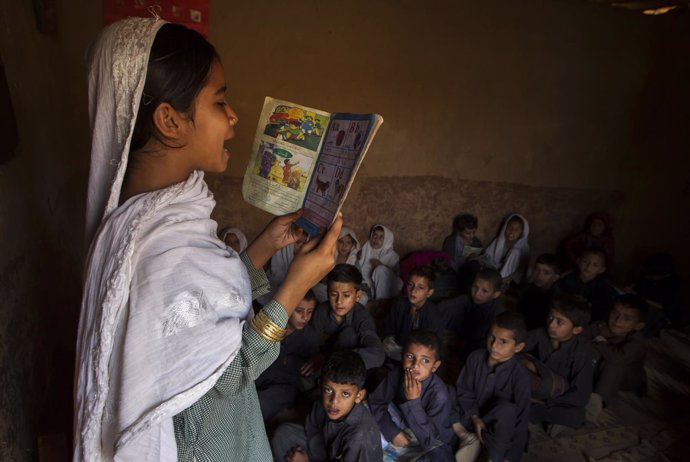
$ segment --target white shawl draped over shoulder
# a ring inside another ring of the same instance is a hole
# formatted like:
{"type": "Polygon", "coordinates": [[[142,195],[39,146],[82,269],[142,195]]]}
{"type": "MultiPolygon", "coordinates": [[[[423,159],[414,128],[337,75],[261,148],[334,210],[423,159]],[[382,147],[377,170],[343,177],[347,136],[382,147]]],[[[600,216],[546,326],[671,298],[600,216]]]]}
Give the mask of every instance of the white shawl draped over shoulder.
{"type": "Polygon", "coordinates": [[[216,237],[216,224],[209,216],[216,202],[208,190],[202,172],[195,172],[185,181],[160,190],[135,196],[118,206],[134,121],[143,87],[149,50],[162,21],[133,18],[110,25],[100,36],[92,55],[89,92],[93,139],[87,215],[87,238],[94,235],[88,255],[77,345],[75,397],[74,460],[92,462],[118,460],[175,461],[177,457],[172,418],[208,392],[235,357],[241,345],[241,328],[251,305],[251,290],[247,272],[237,254],[216,237]]]}

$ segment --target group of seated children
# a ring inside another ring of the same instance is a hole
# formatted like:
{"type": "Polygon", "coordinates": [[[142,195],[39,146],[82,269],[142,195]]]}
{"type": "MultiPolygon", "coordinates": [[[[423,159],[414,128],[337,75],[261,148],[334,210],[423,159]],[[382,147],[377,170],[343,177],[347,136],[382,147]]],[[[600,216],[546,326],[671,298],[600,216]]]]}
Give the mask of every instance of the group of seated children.
{"type": "MultiPolygon", "coordinates": [[[[262,413],[267,423],[316,388],[322,397],[312,407],[303,426],[284,422],[274,432],[271,443],[275,461],[344,461],[393,460],[407,452],[409,461],[474,461],[482,451],[492,461],[519,461],[528,443],[528,421],[539,425],[552,436],[564,427],[579,427],[585,423],[585,409],[594,393],[609,405],[621,390],[644,393],[645,326],[648,310],[644,297],[632,294],[619,295],[603,280],[608,256],[599,248],[584,248],[576,259],[576,270],[567,275],[557,256],[548,253],[537,257],[529,282],[522,285],[515,310],[506,311],[502,301],[507,275],[513,282],[527,250],[528,223],[521,215],[513,215],[505,221],[500,235],[478,259],[484,259],[473,274],[468,293],[433,303],[436,272],[427,265],[416,266],[408,273],[403,296],[397,298],[378,324],[362,303],[363,297],[392,296],[396,283],[380,280],[395,276],[398,257],[392,247],[393,235],[385,226],[375,225],[367,242],[361,248],[353,230],[344,227],[338,245],[337,265],[327,276],[323,289],[328,299],[321,303],[310,290],[290,318],[278,358],[256,381],[262,413]],[[437,375],[449,339],[459,340],[452,354],[465,362],[452,386],[437,375]]],[[[479,260],[463,249],[481,246],[466,228],[458,229],[458,240],[446,239],[454,266],[479,260]]],[[[465,218],[458,224],[476,230],[476,222],[465,218]]]]}

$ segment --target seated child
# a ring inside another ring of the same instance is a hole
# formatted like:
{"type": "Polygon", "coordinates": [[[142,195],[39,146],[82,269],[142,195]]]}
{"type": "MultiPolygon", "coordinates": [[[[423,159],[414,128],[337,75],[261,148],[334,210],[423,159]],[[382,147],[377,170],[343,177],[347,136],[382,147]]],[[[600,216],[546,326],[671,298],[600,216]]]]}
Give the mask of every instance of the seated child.
{"type": "Polygon", "coordinates": [[[402,288],[402,282],[399,277],[399,255],[393,250],[394,235],[387,227],[377,224],[372,227],[369,235],[369,239],[358,253],[357,265],[361,271],[364,281],[363,288],[369,299],[381,299],[390,298],[398,294],[402,288]]]}
{"type": "Polygon", "coordinates": [[[466,258],[472,255],[472,249],[480,249],[479,254],[482,246],[481,241],[475,236],[478,226],[478,218],[471,214],[462,214],[455,217],[453,221],[453,233],[446,237],[443,243],[442,250],[451,257],[451,265],[454,271],[458,271],[464,265],[466,258]]]}
{"type": "Polygon", "coordinates": [[[559,288],[563,293],[581,295],[591,304],[591,316],[593,320],[605,320],[613,300],[618,296],[617,291],[608,282],[603,275],[606,270],[606,259],[603,251],[596,249],[586,249],[578,261],[578,272],[569,274],[559,282],[559,288]]]}
{"type": "Polygon", "coordinates": [[[247,239],[245,235],[240,229],[232,227],[226,227],[219,232],[219,237],[223,242],[229,246],[239,254],[243,252],[247,247],[248,243],[247,239]]]}
{"type": "MultiPolygon", "coordinates": [[[[357,253],[359,249],[359,242],[353,230],[349,227],[343,226],[338,239],[336,249],[336,264],[345,264],[356,265],[357,253]]],[[[313,287],[317,299],[320,303],[328,300],[327,290],[327,286],[324,280],[313,287]]],[[[360,302],[364,306],[368,300],[363,293],[360,302]]]]}
{"type": "Polygon", "coordinates": [[[309,290],[290,316],[286,329],[286,336],[281,342],[279,356],[255,381],[262,413],[264,420],[269,420],[283,410],[293,407],[300,393],[302,377],[300,370],[302,366],[318,352],[318,336],[309,323],[317,303],[314,293],[309,290]]]}
{"type": "Polygon", "coordinates": [[[441,334],[444,327],[438,311],[435,304],[429,299],[434,293],[435,272],[428,266],[417,266],[411,271],[406,289],[406,297],[399,297],[389,311],[380,330],[380,336],[383,340],[384,347],[389,358],[400,361],[402,348],[406,341],[406,337],[413,329],[422,328],[428,329],[437,334],[441,334]]]}
{"type": "Polygon", "coordinates": [[[357,253],[359,250],[359,242],[353,230],[349,227],[343,226],[339,236],[337,245],[336,264],[347,263],[345,264],[355,265],[357,258],[357,253]]]}
{"type": "Polygon", "coordinates": [[[412,441],[406,429],[410,430],[421,449],[430,451],[418,461],[454,461],[451,447],[456,439],[451,427],[448,388],[435,372],[441,364],[439,356],[441,345],[438,336],[427,329],[415,329],[409,333],[405,345],[401,367],[394,368],[369,397],[369,406],[381,430],[386,447],[389,443],[398,448],[406,448],[412,441]]]}
{"type": "Polygon", "coordinates": [[[318,374],[325,358],[335,351],[346,350],[352,350],[359,354],[363,360],[367,369],[371,369],[382,365],[385,359],[385,354],[383,345],[376,332],[375,323],[372,317],[360,303],[362,276],[358,269],[352,265],[338,264],[327,276],[328,302],[321,303],[315,310],[312,320],[312,325],[321,341],[320,353],[305,364],[302,369],[302,373],[307,376],[314,374],[318,374]]]}
{"type": "Polygon", "coordinates": [[[498,235],[485,249],[481,257],[481,261],[486,267],[497,269],[505,281],[514,281],[519,284],[522,279],[522,274],[528,265],[529,257],[529,246],[528,242],[529,230],[529,225],[526,219],[518,214],[512,214],[505,221],[498,235]]]}
{"type": "Polygon", "coordinates": [[[577,262],[583,255],[585,250],[592,248],[600,249],[604,254],[606,262],[610,263],[614,255],[614,239],[609,216],[606,212],[593,212],[586,218],[584,226],[581,231],[565,240],[562,247],[569,264],[575,267],[578,266],[577,262]]]}
{"type": "Polygon", "coordinates": [[[560,279],[562,272],[562,268],[559,260],[557,256],[553,254],[542,254],[536,260],[532,273],[532,281],[527,284],[522,288],[518,305],[518,309],[524,316],[529,330],[543,326],[550,309],[550,299],[560,292],[556,283],[560,279]]]}
{"type": "Polygon", "coordinates": [[[291,423],[283,424],[277,428],[270,443],[275,461],[301,462],[307,461],[380,462],[383,458],[379,429],[374,418],[362,402],[367,392],[363,388],[366,377],[366,369],[359,355],[351,351],[338,351],[331,356],[324,367],[321,379],[321,402],[315,402],[304,426],[291,423]]]}
{"type": "Polygon", "coordinates": [[[544,424],[548,427],[554,424],[576,428],[584,424],[585,418],[585,408],[591,396],[595,354],[588,340],[580,336],[590,319],[590,306],[584,298],[576,295],[565,294],[552,299],[550,312],[545,327],[533,330],[528,333],[524,350],[528,355],[524,361],[531,373],[532,387],[532,403],[530,413],[530,421],[544,424]]]}
{"type": "Polygon", "coordinates": [[[585,333],[587,337],[591,339],[594,348],[599,357],[595,373],[594,391],[602,397],[605,403],[611,404],[619,391],[632,391],[642,395],[646,389],[646,377],[644,366],[647,349],[645,338],[641,332],[645,326],[645,316],[648,311],[648,307],[644,299],[638,295],[632,294],[623,294],[617,298],[614,303],[607,322],[603,321],[598,321],[589,326],[585,333]]]}
{"type": "Polygon", "coordinates": [[[456,461],[474,461],[482,444],[485,448],[491,461],[519,461],[526,446],[528,438],[528,424],[530,400],[530,378],[529,373],[516,354],[521,352],[525,346],[526,326],[523,318],[519,313],[505,312],[497,315],[486,340],[486,348],[471,353],[456,382],[456,411],[454,429],[461,441],[460,449],[456,454],[456,461]]]}
{"type": "Polygon", "coordinates": [[[472,284],[470,295],[466,294],[441,302],[438,309],[443,319],[443,325],[465,342],[465,352],[468,353],[483,346],[488,332],[497,314],[503,312],[504,308],[500,299],[502,280],[500,273],[496,270],[487,268],[479,271],[476,275],[472,284]]]}

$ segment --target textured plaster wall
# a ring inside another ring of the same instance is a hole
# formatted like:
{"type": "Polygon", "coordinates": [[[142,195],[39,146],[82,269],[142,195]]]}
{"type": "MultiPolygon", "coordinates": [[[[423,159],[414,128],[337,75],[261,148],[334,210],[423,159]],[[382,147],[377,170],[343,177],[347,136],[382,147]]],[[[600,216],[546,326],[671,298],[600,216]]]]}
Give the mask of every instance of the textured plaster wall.
{"type": "Polygon", "coordinates": [[[459,2],[417,2],[403,0],[383,2],[296,2],[287,9],[281,1],[267,1],[251,4],[213,4],[211,38],[222,56],[230,88],[230,99],[241,118],[236,139],[228,144],[234,154],[222,181],[212,180],[219,205],[216,215],[221,223],[244,223],[252,236],[269,217],[241,203],[236,180],[244,173],[263,96],[270,95],[333,111],[378,111],[386,120],[363,166],[345,208],[346,219],[362,233],[376,220],[388,224],[396,233],[400,252],[440,246],[439,237],[448,232],[452,216],[464,210],[479,214],[484,240],[492,237],[502,216],[511,211],[523,212],[532,223],[532,245],[536,252],[553,249],[557,241],[580,226],[586,213],[600,208],[611,212],[616,230],[619,274],[633,268],[645,253],[665,248],[674,250],[681,266],[689,270],[690,248],[684,244],[690,221],[690,142],[685,134],[690,118],[690,59],[690,21],[688,16],[655,18],[586,2],[552,0],[459,2]]]}
{"type": "MultiPolygon", "coordinates": [[[[488,242],[505,213],[519,210],[531,220],[534,254],[551,248],[593,209],[608,209],[613,215],[618,241],[618,263],[623,270],[650,249],[671,248],[689,275],[690,250],[687,241],[690,194],[687,127],[690,120],[690,31],[688,15],[650,18],[577,0],[479,1],[292,1],[267,0],[260,2],[211,2],[211,36],[225,64],[232,102],[241,117],[236,139],[227,144],[234,153],[227,174],[207,177],[219,204],[215,215],[222,224],[237,223],[253,238],[271,217],[243,202],[239,191],[263,97],[269,95],[333,111],[378,111],[386,118],[343,211],[362,237],[371,223],[381,221],[395,229],[399,252],[439,246],[454,214],[467,209],[480,215],[480,236],[488,242]]],[[[0,460],[36,460],[39,437],[58,446],[69,437],[73,357],[81,275],[83,216],[89,141],[86,111],[85,50],[102,26],[100,2],[55,1],[57,34],[44,36],[36,31],[31,2],[0,0],[0,52],[5,66],[20,133],[20,153],[0,171],[0,460]]],[[[53,451],[55,461],[68,452],[53,451]]]]}

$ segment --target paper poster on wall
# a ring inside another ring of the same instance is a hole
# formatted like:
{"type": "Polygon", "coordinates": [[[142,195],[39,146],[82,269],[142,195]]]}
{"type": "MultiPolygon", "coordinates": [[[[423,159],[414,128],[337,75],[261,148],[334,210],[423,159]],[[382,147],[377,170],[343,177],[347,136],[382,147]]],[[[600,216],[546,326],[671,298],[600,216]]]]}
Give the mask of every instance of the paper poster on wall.
{"type": "Polygon", "coordinates": [[[129,17],[152,17],[154,12],[164,20],[184,25],[201,33],[204,37],[208,37],[209,29],[209,0],[103,0],[104,20],[105,25],[129,17]]]}

